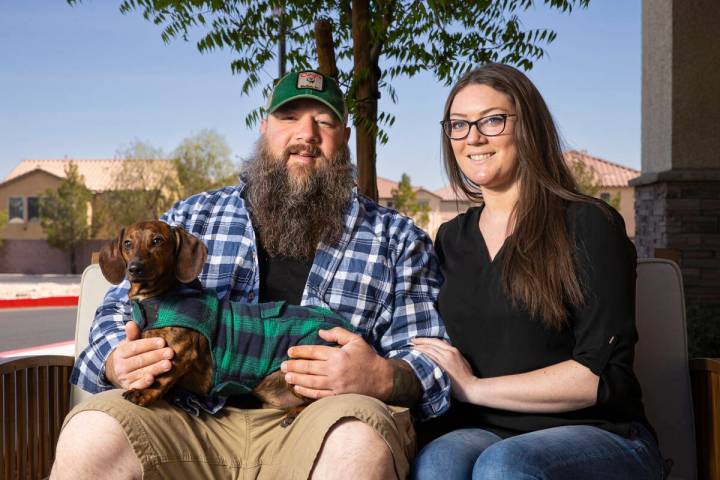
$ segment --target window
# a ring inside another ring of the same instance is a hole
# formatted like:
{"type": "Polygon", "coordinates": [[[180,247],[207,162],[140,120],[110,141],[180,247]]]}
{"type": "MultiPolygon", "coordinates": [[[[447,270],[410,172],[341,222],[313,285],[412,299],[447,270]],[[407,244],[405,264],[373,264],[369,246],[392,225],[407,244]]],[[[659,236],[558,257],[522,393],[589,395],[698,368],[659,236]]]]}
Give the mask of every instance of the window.
{"type": "Polygon", "coordinates": [[[609,202],[611,198],[611,197],[610,193],[606,192],[602,192],[601,194],[600,192],[600,199],[606,202],[609,202]]]}
{"type": "Polygon", "coordinates": [[[39,197],[28,197],[27,200],[28,222],[38,222],[40,219],[39,211],[40,207],[39,202],[39,197]]]}
{"type": "Polygon", "coordinates": [[[9,219],[8,219],[10,223],[24,223],[24,201],[23,197],[10,197],[9,200],[9,219]]]}
{"type": "Polygon", "coordinates": [[[393,208],[394,204],[394,202],[390,200],[391,201],[387,201],[387,207],[389,208],[393,208]]]}

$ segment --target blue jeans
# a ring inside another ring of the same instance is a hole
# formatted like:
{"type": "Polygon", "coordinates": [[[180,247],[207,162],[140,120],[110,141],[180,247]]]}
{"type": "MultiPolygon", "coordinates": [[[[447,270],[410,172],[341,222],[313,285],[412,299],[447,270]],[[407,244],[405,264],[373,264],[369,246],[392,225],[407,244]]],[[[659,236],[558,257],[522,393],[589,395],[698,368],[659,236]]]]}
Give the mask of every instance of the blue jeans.
{"type": "Polygon", "coordinates": [[[411,478],[415,480],[498,479],[528,480],[533,479],[553,480],[576,479],[590,480],[595,479],[664,479],[664,463],[655,440],[645,427],[639,424],[633,424],[631,438],[626,438],[592,426],[563,426],[523,434],[503,440],[492,432],[476,428],[457,430],[441,436],[424,447],[416,457],[411,478]]]}

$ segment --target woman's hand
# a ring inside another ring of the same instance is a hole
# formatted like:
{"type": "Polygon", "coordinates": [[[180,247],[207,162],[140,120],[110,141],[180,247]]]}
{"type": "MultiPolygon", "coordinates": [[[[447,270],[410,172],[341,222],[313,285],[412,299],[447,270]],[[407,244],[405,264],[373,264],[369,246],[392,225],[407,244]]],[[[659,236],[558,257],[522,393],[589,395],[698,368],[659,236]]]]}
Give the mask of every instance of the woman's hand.
{"type": "Polygon", "coordinates": [[[442,368],[445,370],[451,379],[453,396],[457,399],[464,402],[472,402],[470,393],[473,385],[477,379],[473,374],[472,370],[469,364],[457,348],[453,347],[446,341],[436,338],[414,338],[413,342],[415,349],[425,354],[433,360],[442,368]]]}

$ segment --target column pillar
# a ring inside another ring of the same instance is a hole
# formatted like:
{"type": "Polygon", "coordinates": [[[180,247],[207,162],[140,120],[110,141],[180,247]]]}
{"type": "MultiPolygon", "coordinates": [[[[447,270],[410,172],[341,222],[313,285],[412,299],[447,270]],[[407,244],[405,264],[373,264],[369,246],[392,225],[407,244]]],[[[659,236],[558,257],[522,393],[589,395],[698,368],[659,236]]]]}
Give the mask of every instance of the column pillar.
{"type": "Polygon", "coordinates": [[[720,4],[715,0],[643,0],[642,45],[642,175],[630,183],[635,186],[636,244],[640,257],[667,257],[676,260],[682,269],[688,308],[720,307],[720,33],[720,4]]]}

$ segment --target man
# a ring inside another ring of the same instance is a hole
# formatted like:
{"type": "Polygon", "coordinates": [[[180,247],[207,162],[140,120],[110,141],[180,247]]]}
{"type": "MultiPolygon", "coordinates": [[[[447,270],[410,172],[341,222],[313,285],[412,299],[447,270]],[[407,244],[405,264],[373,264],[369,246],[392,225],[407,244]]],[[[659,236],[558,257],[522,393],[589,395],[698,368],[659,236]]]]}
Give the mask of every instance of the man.
{"type": "Polygon", "coordinates": [[[357,334],[340,328],[320,332],[320,337],[339,346],[299,346],[291,348],[282,369],[298,394],[315,399],[286,429],[281,426],[283,411],[248,407],[244,398],[219,399],[215,404],[178,396],[173,400],[196,410],[196,416],[163,400],[147,409],[125,402],[116,388],[145,388],[171,366],[172,351],[158,339],[140,339],[134,322],[128,322],[127,282],[109,291],[90,331],[90,345],[78,358],[71,381],[90,391],[101,392],[69,413],[59,440],[52,478],[379,478],[406,477],[414,450],[414,436],[408,406],[419,418],[435,417],[448,407],[449,383],[445,374],[429,358],[411,349],[413,336],[445,337],[445,330],[434,308],[440,280],[428,237],[404,217],[356,194],[348,146],[347,112],[340,89],[333,79],[311,71],[287,74],[274,88],[255,154],[248,163],[239,185],[194,196],[175,205],[162,219],[201,238],[209,248],[208,258],[200,279],[204,285],[233,300],[249,302],[284,300],[294,304],[327,306],[355,325],[357,334]]]}

